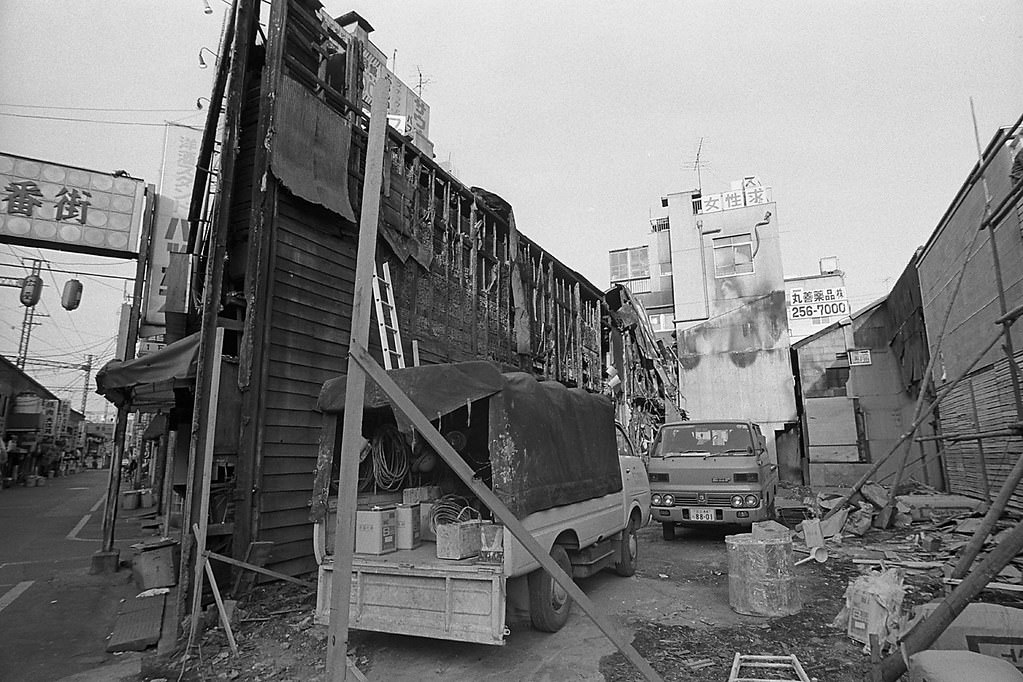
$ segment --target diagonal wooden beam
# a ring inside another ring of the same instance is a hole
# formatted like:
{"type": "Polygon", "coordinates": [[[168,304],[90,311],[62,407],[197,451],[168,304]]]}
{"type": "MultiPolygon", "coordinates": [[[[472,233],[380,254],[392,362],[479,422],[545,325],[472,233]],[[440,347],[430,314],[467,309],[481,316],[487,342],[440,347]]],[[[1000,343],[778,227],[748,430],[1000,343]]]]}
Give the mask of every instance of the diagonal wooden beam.
{"type": "Polygon", "coordinates": [[[350,350],[350,358],[383,390],[395,407],[403,413],[444,461],[473,492],[497,517],[532,556],[572,597],[597,626],[643,675],[649,682],[661,682],[661,678],[648,662],[641,656],[588,597],[539,544],[521,522],[485,484],[475,476],[474,472],[427,418],[374,360],[364,348],[356,345],[350,350]]]}

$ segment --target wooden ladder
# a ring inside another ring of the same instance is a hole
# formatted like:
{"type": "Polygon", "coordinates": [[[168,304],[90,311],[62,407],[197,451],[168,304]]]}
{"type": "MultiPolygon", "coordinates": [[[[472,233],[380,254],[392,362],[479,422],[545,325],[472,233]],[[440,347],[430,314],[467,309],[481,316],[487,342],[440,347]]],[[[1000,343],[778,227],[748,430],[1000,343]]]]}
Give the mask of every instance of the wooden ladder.
{"type": "Polygon", "coordinates": [[[728,682],[782,682],[786,681],[793,682],[809,682],[809,678],[794,654],[783,656],[751,655],[743,655],[736,652],[728,682]],[[772,677],[768,678],[760,677],[740,676],[742,667],[759,668],[768,668],[777,672],[786,671],[795,673],[797,677],[786,678],[772,677]]]}
{"type": "Polygon", "coordinates": [[[394,293],[388,263],[384,263],[375,269],[373,280],[373,292],[380,337],[383,353],[383,362],[385,369],[406,368],[402,343],[394,297],[394,293]]]}

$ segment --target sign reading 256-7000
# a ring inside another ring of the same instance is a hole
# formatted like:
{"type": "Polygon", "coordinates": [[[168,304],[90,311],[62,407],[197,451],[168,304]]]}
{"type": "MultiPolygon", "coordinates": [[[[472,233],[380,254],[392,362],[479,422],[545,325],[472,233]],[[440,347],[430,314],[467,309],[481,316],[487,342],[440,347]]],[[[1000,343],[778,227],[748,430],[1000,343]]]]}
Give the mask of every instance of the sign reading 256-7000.
{"type": "Polygon", "coordinates": [[[144,203],[144,181],[121,174],[110,174],[0,153],[0,241],[54,249],[113,256],[137,255],[144,203]]]}
{"type": "Polygon", "coordinates": [[[850,310],[844,287],[835,287],[809,290],[795,289],[791,290],[789,311],[790,319],[816,318],[848,315],[850,310]]]}

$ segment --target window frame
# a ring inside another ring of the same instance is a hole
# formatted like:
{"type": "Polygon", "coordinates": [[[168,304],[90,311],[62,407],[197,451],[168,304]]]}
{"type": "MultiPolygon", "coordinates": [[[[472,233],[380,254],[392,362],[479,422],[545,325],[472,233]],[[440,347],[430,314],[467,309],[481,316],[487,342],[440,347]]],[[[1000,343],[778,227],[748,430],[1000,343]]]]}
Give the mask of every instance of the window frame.
{"type": "Polygon", "coordinates": [[[752,233],[742,233],[733,235],[723,236],[712,239],[714,274],[716,279],[730,277],[752,275],[756,272],[753,254],[752,233]],[[738,247],[749,247],[749,272],[735,272],[735,254],[738,247]],[[721,272],[718,257],[719,252],[723,253],[727,250],[731,255],[731,272],[721,272]]]}

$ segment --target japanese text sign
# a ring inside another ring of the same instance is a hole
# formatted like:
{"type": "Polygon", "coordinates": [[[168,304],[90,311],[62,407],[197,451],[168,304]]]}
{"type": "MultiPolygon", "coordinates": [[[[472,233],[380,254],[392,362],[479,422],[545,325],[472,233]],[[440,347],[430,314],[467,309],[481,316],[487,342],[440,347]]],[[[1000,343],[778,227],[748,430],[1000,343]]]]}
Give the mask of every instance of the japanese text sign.
{"type": "Polygon", "coordinates": [[[144,205],[144,181],[122,175],[115,175],[0,153],[0,241],[61,250],[112,256],[136,255],[144,205]]]}
{"type": "Polygon", "coordinates": [[[144,321],[148,324],[162,327],[165,323],[164,307],[166,302],[167,288],[166,277],[172,252],[183,252],[187,250],[188,232],[188,216],[202,132],[198,129],[169,123],[165,130],[164,150],[155,221],[150,248],[150,272],[146,287],[146,296],[144,304],[144,321]]]}
{"type": "Polygon", "coordinates": [[[706,195],[702,197],[700,213],[711,213],[761,204],[771,203],[771,188],[763,186],[757,178],[751,176],[743,179],[740,187],[734,188],[728,192],[706,195]]]}

